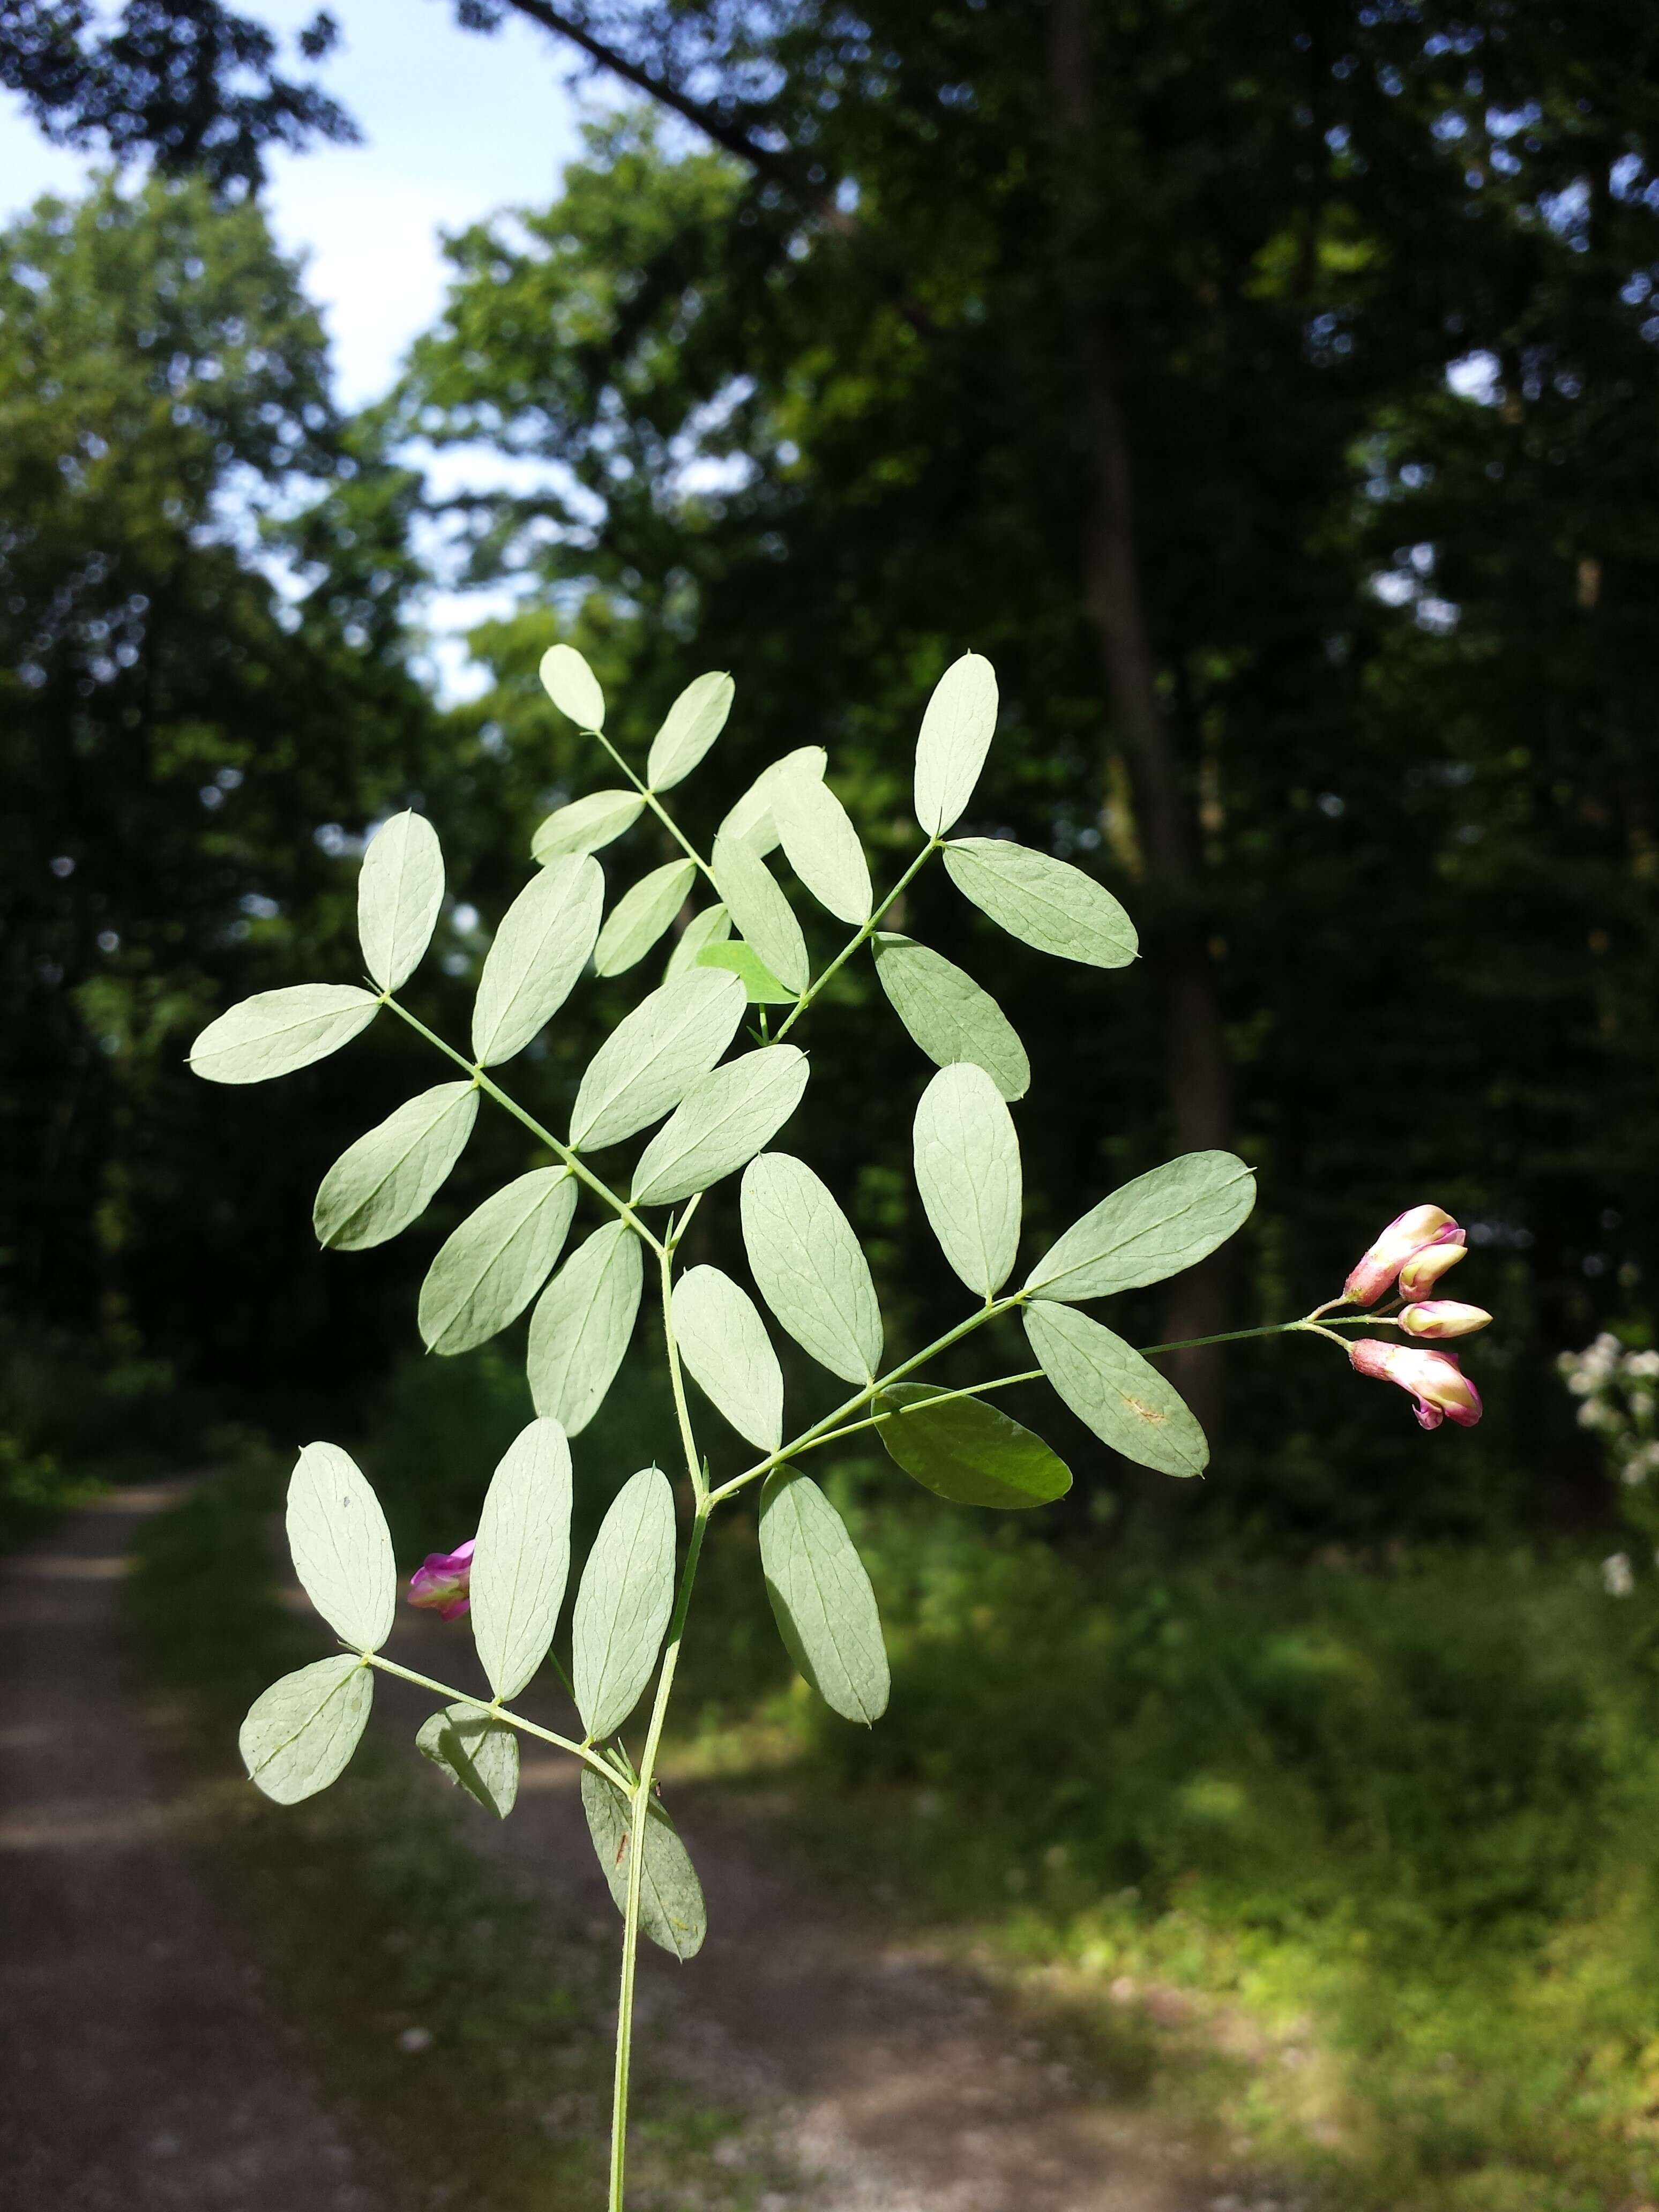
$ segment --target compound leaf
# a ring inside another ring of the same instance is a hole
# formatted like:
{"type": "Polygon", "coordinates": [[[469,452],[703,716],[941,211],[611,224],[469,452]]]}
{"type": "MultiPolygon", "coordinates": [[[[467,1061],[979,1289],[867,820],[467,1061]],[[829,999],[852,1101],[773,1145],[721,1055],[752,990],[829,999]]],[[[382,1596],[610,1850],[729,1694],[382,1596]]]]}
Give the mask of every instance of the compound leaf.
{"type": "Polygon", "coordinates": [[[429,1717],[416,1734],[416,1748],[459,1787],[499,1818],[505,1819],[516,1802],[520,1774],[519,1751],[515,1730],[482,1707],[457,1702],[429,1717]]]}
{"type": "Polygon", "coordinates": [[[673,921],[692,886],[696,872],[696,863],[687,860],[670,862],[650,872],[630,888],[618,902],[601,929],[595,949],[595,973],[602,977],[623,973],[647,953],[673,921]]]}
{"type": "MultiPolygon", "coordinates": [[[[653,1798],[648,1806],[641,1894],[641,1924],[649,1938],[683,1963],[696,1955],[704,1942],[707,1926],[705,1903],[695,1869],[664,1807],[653,1798]]],[[[619,1912],[626,1915],[629,1883],[629,1853],[632,1807],[622,1787],[610,1784],[591,1768],[584,1767],[580,1784],[581,1799],[595,1852],[619,1912]]]]}
{"type": "Polygon", "coordinates": [[[1060,1302],[1087,1299],[1158,1282],[1194,1265],[1231,1237],[1252,1210],[1255,1195],[1254,1172],[1233,1154],[1215,1151],[1188,1154],[1144,1174],[1108,1196],[1066,1231],[1032,1270],[1024,1287],[1060,1302]]]}
{"type": "Polygon", "coordinates": [[[605,789],[586,796],[555,811],[540,823],[532,837],[532,857],[544,866],[563,854],[588,854],[605,847],[631,827],[646,805],[640,794],[627,789],[605,789]]]}
{"type": "Polygon", "coordinates": [[[539,679],[553,703],[581,729],[599,732],[604,726],[605,704],[603,691],[584,657],[574,648],[561,642],[546,651],[539,665],[539,679]]]}
{"type": "Polygon", "coordinates": [[[286,1534],[296,1575],[313,1607],[341,1638],[358,1651],[377,1650],[390,1633],[395,1613],[397,1581],[393,1552],[386,1519],[374,1492],[347,1452],[329,1443],[314,1443],[301,1449],[290,1480],[286,1501],[286,1534]]]}
{"type": "Polygon", "coordinates": [[[1070,864],[1007,840],[969,839],[951,842],[945,849],[945,869],[960,891],[1008,933],[1043,952],[1096,966],[1115,969],[1134,958],[1138,942],[1135,929],[1121,906],[1103,886],[1070,864]]]}
{"type": "Polygon", "coordinates": [[[459,1082],[438,1085],[409,1101],[347,1149],[325,1175],[313,1204],[313,1228],[324,1248],[346,1250],[368,1249],[391,1239],[420,1215],[455,1165],[476,1122],[478,1093],[471,1082],[459,1082]]]}
{"type": "Polygon", "coordinates": [[[941,1067],[969,1061],[988,1073],[1004,1098],[1012,1101],[1025,1096],[1030,1082],[1030,1063],[1020,1040],[995,1000],[960,969],[930,949],[899,934],[878,933],[872,942],[878,981],[908,1032],[924,1054],[941,1067]]]}
{"type": "Polygon", "coordinates": [[[538,1301],[531,1322],[526,1365],[537,1414],[557,1421],[569,1437],[580,1434],[603,1403],[630,1340],[641,1292],[642,1265],[638,1240],[624,1222],[617,1221],[596,1230],[556,1273],[538,1301]]]}
{"type": "Polygon", "coordinates": [[[698,765],[722,731],[730,712],[734,693],[733,680],[728,673],[712,672],[696,678],[676,699],[650,747],[645,781],[655,792],[673,788],[698,765]]]}
{"type": "Polygon", "coordinates": [[[881,1393],[874,1411],[895,1416],[880,1422],[877,1431],[890,1457],[910,1476],[936,1495],[955,1504],[999,1510],[1022,1510],[1052,1502],[1071,1489],[1072,1472],[1041,1438],[994,1406],[975,1397],[941,1397],[935,1385],[898,1383],[881,1393]]]}
{"type": "Polygon", "coordinates": [[[1023,1187],[1019,1143],[1007,1108],[993,1079],[976,1065],[964,1062],[944,1068],[931,1080],[919,1103],[914,1122],[915,1176],[926,1213],[950,1265],[969,1287],[989,1299],[1006,1280],[1014,1264],[1021,1224],[1023,1187]]]}
{"type": "Polygon", "coordinates": [[[428,1349],[443,1355],[457,1354],[486,1340],[514,1319],[542,1285],[563,1245],[576,1205],[576,1182],[567,1168],[534,1170],[517,1178],[483,1202],[449,1237],[434,1260],[421,1288],[418,1310],[419,1331],[428,1349]]]}
{"type": "Polygon", "coordinates": [[[500,1462],[486,1494],[476,1540],[470,1578],[471,1619],[480,1661],[497,1700],[511,1698],[533,1677],[550,1647],[568,1573],[572,1495],[571,1459],[565,1432],[556,1420],[541,1418],[526,1425],[500,1462]]]}
{"type": "Polygon", "coordinates": [[[804,1163],[790,1155],[769,1152],[751,1162],[744,1176],[741,1196],[742,1229],[751,1271],[766,1302],[783,1328],[820,1364],[848,1382],[872,1380],[881,1357],[884,1330],[868,1264],[846,1217],[823,1181],[804,1163]]]}
{"type": "Polygon", "coordinates": [[[367,1027],[380,1008],[379,998],[358,986],[301,985],[257,994],[225,1011],[198,1035],[189,1054],[189,1066],[202,1079],[225,1084],[251,1084],[295,1072],[337,1051],[367,1027]]]}
{"type": "Polygon", "coordinates": [[[320,1660],[280,1679],[253,1701],[239,1732],[239,1748],[250,1778],[266,1796],[283,1805],[299,1802],[332,1784],[347,1766],[366,1726],[373,1700],[372,1672],[362,1659],[347,1652],[320,1660]]]}
{"type": "Polygon", "coordinates": [[[873,897],[869,871],[855,828],[842,805],[820,777],[801,771],[776,779],[771,799],[771,811],[787,859],[801,881],[827,910],[848,924],[862,924],[870,915],[873,897]]]}
{"type": "Polygon", "coordinates": [[[670,1204],[705,1188],[750,1160],[788,1121],[805,1091],[810,1070],[805,1054],[791,1044],[778,1044],[757,1049],[715,1069],[696,1082],[671,1119],[647,1146],[635,1168],[631,1193],[634,1204],[670,1204]]]}
{"type": "Polygon", "coordinates": [[[711,1265],[692,1267],[676,1282],[672,1298],[672,1320],[679,1352],[686,1368],[716,1408],[741,1436],[763,1451],[775,1451],[781,1442],[783,1379],[777,1357],[754,1301],[729,1276],[711,1265]]]}
{"type": "Polygon", "coordinates": [[[618,1141],[658,1119],[677,1105],[695,1080],[713,1067],[730,1043],[743,1017],[746,995],[736,976],[697,967],[654,990],[613,1030],[590,1062],[579,1088],[570,1127],[571,1146],[592,1150],[618,1141]]]}
{"type": "Polygon", "coordinates": [[[573,1626],[573,1674],[576,1702],[590,1741],[608,1738],[625,1723],[652,1677],[673,1603],[676,1522],[672,1488],[665,1474],[653,1467],[639,1471],[622,1487],[605,1516],[584,1570],[575,1601],[573,1626]]]}
{"type": "Polygon", "coordinates": [[[1200,1425],[1167,1379],[1115,1334],[1066,1305],[1038,1300],[1027,1306],[1024,1317],[1029,1340],[1039,1362],[1061,1398],[1097,1437],[1127,1458],[1175,1476],[1197,1476],[1207,1462],[1208,1447],[1200,1425]]]}
{"type": "Polygon", "coordinates": [[[806,946],[798,921],[783,892],[763,862],[744,840],[722,835],[716,837],[712,864],[715,884],[738,931],[751,944],[762,961],[788,988],[798,994],[805,988],[809,975],[806,946]]]}
{"type": "Polygon", "coordinates": [[[758,1536],[768,1593],[783,1642],[799,1671],[834,1711],[850,1720],[869,1725],[880,1717],[889,1701],[890,1675],[876,1601],[866,1571],[841,1517],[817,1486],[805,1475],[783,1468],[768,1478],[763,1494],[758,1536]]]}
{"type": "Polygon", "coordinates": [[[442,901],[446,884],[441,851],[436,830],[426,818],[407,810],[386,820],[370,842],[362,861],[358,881],[358,927],[365,963],[372,977],[386,990],[394,991],[412,974],[428,946],[442,901]]]}
{"type": "Polygon", "coordinates": [[[991,662],[971,652],[957,659],[941,677],[925,710],[915,755],[914,797],[917,820],[929,836],[941,836],[961,817],[976,786],[994,731],[998,710],[998,689],[991,662]]]}
{"type": "Polygon", "coordinates": [[[471,1035],[475,1060],[490,1066],[511,1057],[530,1042],[568,995],[593,947],[600,923],[604,891],[603,872],[589,854],[567,854],[551,862],[527,884],[507,910],[486,957],[473,1009],[471,1035]]]}

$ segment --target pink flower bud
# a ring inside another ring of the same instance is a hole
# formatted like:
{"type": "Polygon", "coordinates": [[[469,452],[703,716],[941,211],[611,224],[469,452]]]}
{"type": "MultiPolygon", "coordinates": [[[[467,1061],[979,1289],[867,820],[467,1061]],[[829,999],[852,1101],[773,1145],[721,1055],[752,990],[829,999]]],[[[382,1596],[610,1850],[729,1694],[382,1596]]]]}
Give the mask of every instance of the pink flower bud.
{"type": "Polygon", "coordinates": [[[1488,1312],[1475,1306],[1447,1300],[1434,1300],[1408,1304],[1397,1317],[1401,1327],[1411,1336],[1429,1339],[1443,1339],[1472,1334],[1488,1326],[1492,1317],[1488,1312]]]}
{"type": "Polygon", "coordinates": [[[1401,1268],[1398,1285],[1401,1295],[1410,1300],[1427,1297],[1442,1276],[1468,1255],[1464,1231],[1454,1224],[1440,1232],[1434,1240],[1411,1255],[1401,1268]]]}
{"type": "Polygon", "coordinates": [[[470,1572],[475,1542],[470,1539],[450,1554],[429,1554],[409,1580],[410,1601],[416,1606],[435,1610],[442,1620],[453,1620],[470,1611],[470,1572]]]}
{"type": "Polygon", "coordinates": [[[1371,1305],[1392,1286],[1404,1263],[1426,1246],[1438,1243],[1444,1231],[1458,1227],[1450,1216],[1434,1206],[1422,1205],[1406,1211],[1389,1224],[1352,1271],[1345,1285],[1345,1297],[1352,1304],[1371,1305]]]}
{"type": "Polygon", "coordinates": [[[1351,1362],[1358,1373],[1392,1382],[1413,1395],[1417,1421],[1424,1430],[1434,1430],[1448,1417],[1459,1425],[1472,1426],[1480,1419],[1483,1408],[1478,1391],[1462,1370],[1456,1357],[1440,1352],[1377,1340],[1361,1339],[1350,1346],[1351,1362]]]}

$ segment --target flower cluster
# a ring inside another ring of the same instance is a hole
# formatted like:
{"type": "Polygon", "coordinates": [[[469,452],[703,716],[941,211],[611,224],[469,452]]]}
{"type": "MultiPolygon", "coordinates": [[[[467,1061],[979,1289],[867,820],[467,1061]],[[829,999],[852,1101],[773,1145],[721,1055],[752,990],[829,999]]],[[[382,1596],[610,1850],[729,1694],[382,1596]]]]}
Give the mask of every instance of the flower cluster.
{"type": "MultiPolygon", "coordinates": [[[[1416,1339],[1431,1341],[1467,1335],[1486,1327],[1492,1316],[1481,1308],[1431,1296],[1442,1276],[1467,1255],[1467,1234],[1450,1215],[1432,1205],[1419,1205],[1403,1212],[1384,1230],[1349,1273],[1341,1298],[1332,1304],[1372,1307],[1392,1291],[1405,1302],[1398,1312],[1377,1316],[1416,1339]]],[[[1482,1416],[1481,1397],[1454,1355],[1418,1345],[1377,1338],[1362,1338],[1347,1346],[1352,1365],[1359,1374],[1389,1381],[1410,1393],[1417,1421],[1425,1431],[1436,1429],[1446,1420],[1472,1427],[1482,1416]]]]}
{"type": "Polygon", "coordinates": [[[1628,1487],[1641,1485],[1659,1471],[1659,1434],[1656,1434],[1656,1415],[1659,1415],[1659,1350],[1629,1351],[1613,1334],[1603,1332],[1583,1352],[1561,1353],[1557,1364],[1570,1391],[1581,1400],[1578,1424],[1601,1437],[1620,1481],[1628,1487]]]}

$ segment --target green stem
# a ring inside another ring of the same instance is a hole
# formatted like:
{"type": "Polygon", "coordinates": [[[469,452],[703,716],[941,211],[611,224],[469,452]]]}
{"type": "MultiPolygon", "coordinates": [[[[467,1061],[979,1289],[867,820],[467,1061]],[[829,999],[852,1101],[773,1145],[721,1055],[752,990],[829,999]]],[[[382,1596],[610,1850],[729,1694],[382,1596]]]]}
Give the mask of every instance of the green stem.
{"type": "Polygon", "coordinates": [[[558,1157],[568,1170],[617,1213],[653,1250],[661,1255],[664,1246],[626,1200],[623,1200],[588,1168],[574,1149],[556,1137],[483,1073],[482,1066],[471,1062],[386,993],[382,994],[382,1001],[438,1050],[471,1076],[476,1085],[512,1115],[558,1157]]]}
{"type": "Polygon", "coordinates": [[[636,774],[603,732],[592,731],[583,733],[596,738],[685,854],[712,884],[714,880],[712,869],[685,836],[654,793],[636,774]]]}
{"type": "Polygon", "coordinates": [[[432,1692],[447,1702],[459,1703],[487,1711],[516,1730],[533,1736],[572,1754],[613,1781],[615,1772],[599,1755],[587,1747],[544,1728],[477,1694],[454,1688],[389,1660],[378,1653],[363,1653],[366,1664],[432,1692]]]}
{"type": "Polygon", "coordinates": [[[630,1795],[629,1876],[619,1995],[611,2142],[610,2212],[624,2212],[625,2163],[635,1984],[645,1852],[656,1759],[671,1696],[710,1506],[707,1495],[700,1497],[681,1575],[644,1749],[635,1784],[630,1795]]]}
{"type": "Polygon", "coordinates": [[[807,987],[777,1030],[775,1042],[781,1042],[836,973],[875,932],[883,918],[943,841],[935,836],[928,842],[841,953],[807,987]]]}

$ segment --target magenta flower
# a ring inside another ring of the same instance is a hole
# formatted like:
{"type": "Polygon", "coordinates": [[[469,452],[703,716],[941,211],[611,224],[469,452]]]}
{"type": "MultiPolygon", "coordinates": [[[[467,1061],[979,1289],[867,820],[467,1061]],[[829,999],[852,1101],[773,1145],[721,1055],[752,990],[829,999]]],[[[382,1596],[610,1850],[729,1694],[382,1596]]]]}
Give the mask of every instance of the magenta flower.
{"type": "Polygon", "coordinates": [[[1468,1255],[1465,1232],[1454,1223],[1440,1231],[1432,1241],[1413,1254],[1401,1268],[1398,1286],[1401,1294],[1410,1301],[1429,1297],[1442,1276],[1468,1255]]]}
{"type": "Polygon", "coordinates": [[[1425,1204],[1407,1210],[1392,1222],[1362,1257],[1346,1279],[1344,1296],[1349,1303],[1370,1306],[1391,1288],[1405,1263],[1425,1247],[1439,1243],[1445,1230],[1458,1230],[1453,1218],[1437,1207],[1425,1204]]]}
{"type": "Polygon", "coordinates": [[[1392,1382],[1413,1395],[1415,1417],[1423,1430],[1435,1430],[1448,1418],[1461,1426],[1472,1426],[1482,1417],[1482,1403],[1475,1386],[1463,1375],[1456,1357],[1437,1351],[1376,1340],[1363,1339],[1352,1343],[1350,1355],[1354,1370],[1364,1375],[1392,1382]]]}
{"type": "Polygon", "coordinates": [[[1426,1339],[1443,1339],[1470,1334],[1490,1325],[1492,1316],[1477,1306],[1448,1300],[1431,1300],[1408,1304],[1397,1316],[1399,1324],[1410,1336],[1426,1339]]]}
{"type": "Polygon", "coordinates": [[[410,1601],[415,1606],[434,1610],[446,1620],[462,1616],[470,1611],[470,1572],[475,1542],[470,1539],[449,1554],[429,1554],[409,1580],[410,1601]]]}

